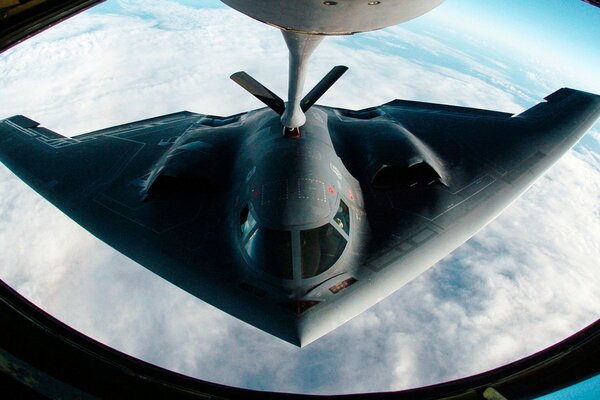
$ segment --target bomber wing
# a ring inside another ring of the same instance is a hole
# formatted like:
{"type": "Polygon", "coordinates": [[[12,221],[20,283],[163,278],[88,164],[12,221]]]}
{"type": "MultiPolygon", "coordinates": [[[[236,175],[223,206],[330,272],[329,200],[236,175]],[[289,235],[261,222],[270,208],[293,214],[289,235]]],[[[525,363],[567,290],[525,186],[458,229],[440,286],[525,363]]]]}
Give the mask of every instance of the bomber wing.
{"type": "Polygon", "coordinates": [[[398,100],[377,107],[356,111],[314,106],[307,115],[326,124],[336,151],[348,171],[359,181],[367,215],[353,206],[354,218],[367,218],[370,230],[355,239],[369,242],[352,263],[342,266],[343,273],[314,287],[305,296],[314,300],[307,309],[289,311],[279,298],[241,279],[235,268],[244,262],[231,232],[239,232],[239,215],[227,215],[239,208],[237,193],[230,191],[231,181],[248,182],[254,170],[233,177],[236,157],[253,146],[253,138],[281,131],[277,114],[267,108],[229,117],[216,117],[183,112],[67,138],[39,126],[36,122],[20,115],[0,122],[0,161],[62,211],[106,243],[167,280],[208,303],[248,323],[296,345],[306,345],[353,318],[404,285],[459,246],[500,213],[581,138],[600,115],[600,96],[563,88],[538,105],[518,115],[477,109],[398,100]]]}
{"type": "Polygon", "coordinates": [[[249,292],[247,287],[241,286],[235,270],[236,254],[229,249],[226,218],[230,175],[234,157],[245,131],[242,124],[249,114],[220,117],[181,112],[67,138],[42,127],[36,122],[24,116],[16,116],[0,121],[0,160],[19,177],[63,212],[98,238],[165,279],[210,304],[238,318],[295,344],[299,344],[294,327],[295,316],[249,292]]]}
{"type": "Polygon", "coordinates": [[[545,101],[517,115],[493,111],[437,104],[398,100],[376,107],[356,111],[328,108],[330,129],[336,150],[351,174],[358,179],[363,193],[367,217],[371,229],[369,246],[364,255],[364,262],[351,273],[356,281],[352,286],[335,295],[335,301],[330,301],[306,313],[302,334],[307,342],[314,340],[377,303],[423,272],[458,247],[491,221],[578,141],[600,116],[600,96],[565,88],[546,97],[545,101]]]}

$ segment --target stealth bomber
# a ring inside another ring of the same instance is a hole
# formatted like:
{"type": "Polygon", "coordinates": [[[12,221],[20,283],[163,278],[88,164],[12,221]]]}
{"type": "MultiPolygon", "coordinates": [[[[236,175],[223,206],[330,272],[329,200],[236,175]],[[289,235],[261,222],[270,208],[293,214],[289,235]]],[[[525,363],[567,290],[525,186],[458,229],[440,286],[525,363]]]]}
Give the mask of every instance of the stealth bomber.
{"type": "MultiPolygon", "coordinates": [[[[355,32],[380,28],[367,20],[366,25],[345,26],[347,32],[337,32],[335,26],[281,28],[290,50],[290,90],[287,102],[242,71],[231,78],[265,103],[266,107],[230,116],[213,116],[184,111],[71,137],[63,136],[20,114],[0,122],[0,161],[45,198],[102,241],[178,287],[237,318],[297,346],[305,346],[387,297],[465,242],[500,213],[581,138],[600,116],[600,96],[567,88],[557,90],[540,103],[519,114],[404,100],[397,100],[357,111],[314,104],[348,68],[337,66],[304,97],[300,96],[307,58],[323,35],[355,32]]],[[[409,14],[397,14],[396,23],[428,10],[420,9],[409,14]]],[[[316,7],[336,8],[336,2],[310,2],[316,7]]],[[[253,17],[268,21],[268,14],[253,17]]],[[[270,1],[256,1],[257,7],[270,1]]],[[[251,2],[236,2],[241,7],[251,2]]]]}

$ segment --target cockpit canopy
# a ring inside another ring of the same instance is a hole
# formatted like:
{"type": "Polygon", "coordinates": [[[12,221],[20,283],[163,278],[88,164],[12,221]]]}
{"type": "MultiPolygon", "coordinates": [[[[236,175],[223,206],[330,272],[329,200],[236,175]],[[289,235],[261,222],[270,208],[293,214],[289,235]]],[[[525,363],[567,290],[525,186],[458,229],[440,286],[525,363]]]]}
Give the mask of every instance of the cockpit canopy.
{"type": "Polygon", "coordinates": [[[242,244],[246,254],[254,266],[275,277],[282,279],[306,279],[314,277],[323,273],[331,268],[341,256],[350,238],[350,218],[349,209],[345,203],[340,200],[337,213],[329,222],[317,228],[301,230],[275,230],[260,226],[247,206],[242,211],[240,220],[242,244]]]}

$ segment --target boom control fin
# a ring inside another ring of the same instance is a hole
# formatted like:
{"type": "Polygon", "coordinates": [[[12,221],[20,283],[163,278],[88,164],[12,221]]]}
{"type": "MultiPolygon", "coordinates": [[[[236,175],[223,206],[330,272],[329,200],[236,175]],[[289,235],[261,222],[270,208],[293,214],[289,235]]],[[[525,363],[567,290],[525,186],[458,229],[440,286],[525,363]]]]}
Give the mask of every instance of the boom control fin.
{"type": "MultiPolygon", "coordinates": [[[[285,104],[283,100],[267,88],[244,71],[240,71],[231,75],[231,79],[278,114],[281,115],[285,112],[285,104]]],[[[316,102],[349,68],[345,66],[337,65],[324,77],[315,86],[301,101],[300,105],[303,113],[309,110],[316,102]]]]}
{"type": "Polygon", "coordinates": [[[267,88],[244,71],[233,73],[230,78],[278,114],[281,115],[285,112],[285,105],[283,100],[267,88]]]}
{"type": "Polygon", "coordinates": [[[333,68],[326,76],[322,78],[320,82],[302,99],[301,104],[301,108],[303,112],[306,112],[344,73],[348,70],[347,66],[338,65],[333,68]]]}

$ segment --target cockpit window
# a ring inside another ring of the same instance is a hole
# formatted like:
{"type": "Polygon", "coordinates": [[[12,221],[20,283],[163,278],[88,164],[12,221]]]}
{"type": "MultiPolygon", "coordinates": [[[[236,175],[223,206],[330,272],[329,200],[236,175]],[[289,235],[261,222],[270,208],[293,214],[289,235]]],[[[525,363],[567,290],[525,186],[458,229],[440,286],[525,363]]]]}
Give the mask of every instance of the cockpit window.
{"type": "Polygon", "coordinates": [[[274,276],[285,279],[293,279],[293,273],[291,235],[291,231],[281,231],[264,228],[257,228],[251,235],[244,246],[247,253],[257,265],[266,272],[274,276]]]}
{"type": "Polygon", "coordinates": [[[323,273],[333,265],[341,255],[346,245],[346,240],[330,223],[321,227],[309,230],[300,231],[301,254],[302,264],[302,278],[309,278],[323,273]]]}
{"type": "Polygon", "coordinates": [[[341,200],[338,209],[338,211],[334,218],[334,221],[345,233],[349,235],[349,225],[350,221],[349,214],[349,210],[346,204],[341,200]]]}
{"type": "Polygon", "coordinates": [[[256,221],[252,215],[249,211],[248,207],[245,207],[242,211],[240,218],[241,230],[242,237],[245,237],[248,233],[252,231],[252,230],[256,224],[256,221]]]}
{"type": "Polygon", "coordinates": [[[283,279],[294,279],[294,264],[296,269],[300,269],[302,279],[312,278],[325,272],[335,264],[345,249],[350,233],[350,220],[349,207],[341,200],[337,212],[331,222],[315,229],[285,231],[266,228],[259,225],[247,205],[240,213],[240,232],[242,245],[254,265],[270,275],[283,279]]]}

